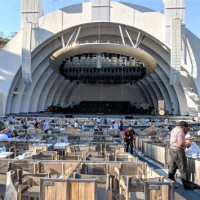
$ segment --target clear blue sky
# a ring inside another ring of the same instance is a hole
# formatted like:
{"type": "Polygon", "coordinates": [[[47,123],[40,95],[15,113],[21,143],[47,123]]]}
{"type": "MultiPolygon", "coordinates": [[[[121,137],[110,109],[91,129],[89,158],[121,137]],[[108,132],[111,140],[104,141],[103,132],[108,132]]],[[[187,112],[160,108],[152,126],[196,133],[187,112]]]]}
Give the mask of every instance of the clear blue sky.
{"type": "MultiPolygon", "coordinates": [[[[21,0],[0,0],[0,33],[3,32],[6,36],[10,36],[12,32],[18,32],[20,29],[21,0]]],[[[189,29],[196,35],[200,38],[200,0],[186,0],[186,27],[189,29]]],[[[72,5],[77,3],[84,2],[84,0],[47,0],[43,0],[43,9],[45,14],[63,6],[72,5]]],[[[136,4],[147,7],[160,12],[162,9],[162,4],[163,0],[125,0],[123,1],[135,4],[136,4]]]]}

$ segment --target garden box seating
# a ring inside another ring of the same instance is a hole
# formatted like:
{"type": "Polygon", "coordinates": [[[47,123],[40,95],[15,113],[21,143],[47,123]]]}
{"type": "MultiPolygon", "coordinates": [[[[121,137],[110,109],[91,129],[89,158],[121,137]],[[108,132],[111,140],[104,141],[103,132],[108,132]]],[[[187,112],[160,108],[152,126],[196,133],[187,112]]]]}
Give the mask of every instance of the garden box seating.
{"type": "Polygon", "coordinates": [[[64,179],[51,179],[43,178],[45,179],[41,179],[40,188],[40,200],[48,200],[52,199],[67,200],[76,200],[74,199],[81,200],[94,200],[98,199],[97,196],[97,189],[96,180],[94,179],[70,179],[72,178],[64,179]]]}

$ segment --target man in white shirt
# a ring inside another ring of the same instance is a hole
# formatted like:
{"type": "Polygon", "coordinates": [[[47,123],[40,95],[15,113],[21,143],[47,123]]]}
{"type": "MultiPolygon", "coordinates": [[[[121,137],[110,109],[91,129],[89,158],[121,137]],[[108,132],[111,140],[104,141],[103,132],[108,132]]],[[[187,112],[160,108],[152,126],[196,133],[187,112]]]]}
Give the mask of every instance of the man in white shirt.
{"type": "Polygon", "coordinates": [[[192,141],[192,137],[193,138],[190,134],[186,134],[185,138],[186,148],[185,150],[186,156],[191,157],[195,157],[195,158],[200,156],[200,150],[197,144],[195,143],[197,142],[192,141]]]}
{"type": "Polygon", "coordinates": [[[44,132],[47,133],[48,133],[49,127],[49,122],[44,120],[43,127],[44,132]]]}
{"type": "Polygon", "coordinates": [[[60,127],[60,132],[65,132],[66,130],[64,126],[60,127]]]}
{"type": "Polygon", "coordinates": [[[114,130],[118,130],[119,129],[119,125],[116,121],[114,124],[114,130]]]}
{"type": "Polygon", "coordinates": [[[78,128],[79,125],[77,121],[75,121],[74,124],[74,128],[78,128]]]}

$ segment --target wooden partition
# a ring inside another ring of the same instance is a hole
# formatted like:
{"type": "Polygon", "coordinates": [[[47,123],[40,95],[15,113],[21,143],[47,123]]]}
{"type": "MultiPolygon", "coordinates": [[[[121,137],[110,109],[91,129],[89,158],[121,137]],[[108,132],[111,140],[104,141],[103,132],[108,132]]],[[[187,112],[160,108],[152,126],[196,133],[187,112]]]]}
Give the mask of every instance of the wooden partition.
{"type": "Polygon", "coordinates": [[[123,176],[133,176],[143,179],[141,178],[146,178],[147,170],[147,165],[144,163],[138,162],[134,162],[136,163],[120,163],[118,169],[116,166],[114,170],[115,172],[115,178],[119,180],[123,176]]]}
{"type": "Polygon", "coordinates": [[[58,156],[57,151],[42,151],[36,154],[37,155],[32,155],[32,159],[45,160],[57,160],[58,158],[58,156]]]}
{"type": "Polygon", "coordinates": [[[44,178],[46,179],[40,179],[40,200],[56,200],[54,199],[61,200],[67,200],[67,184],[66,179],[50,179],[44,178]]]}
{"type": "Polygon", "coordinates": [[[92,179],[67,179],[67,200],[72,200],[76,199],[83,200],[95,200],[97,199],[96,188],[96,180],[92,179]]]}
{"type": "Polygon", "coordinates": [[[188,171],[190,178],[190,180],[200,186],[200,159],[199,159],[188,157],[187,160],[188,167],[188,171]]]}
{"type": "Polygon", "coordinates": [[[141,151],[142,149],[142,143],[145,142],[150,141],[150,140],[149,136],[137,136],[136,139],[136,150],[141,151]]]}
{"type": "Polygon", "coordinates": [[[174,200],[174,187],[173,182],[164,182],[166,181],[161,182],[145,181],[144,184],[144,200],[154,200],[158,199],[167,200],[174,200]]]}
{"type": "Polygon", "coordinates": [[[8,170],[18,171],[16,170],[20,169],[21,170],[23,174],[30,174],[37,173],[38,167],[37,162],[35,162],[32,160],[14,160],[10,162],[8,162],[8,170]]]}
{"type": "Polygon", "coordinates": [[[78,161],[61,161],[59,160],[49,161],[23,160],[12,160],[8,161],[2,160],[0,163],[2,167],[7,165],[9,170],[21,170],[23,175],[23,182],[23,186],[31,187],[27,190],[22,192],[22,197],[27,198],[32,197],[51,200],[55,199],[61,200],[70,199],[95,199],[104,200],[119,199],[116,195],[121,194],[120,198],[123,199],[125,194],[125,199],[129,200],[127,198],[139,189],[144,198],[144,182],[154,182],[156,186],[158,181],[160,186],[153,187],[151,183],[147,188],[149,197],[156,194],[152,194],[154,189],[159,190],[159,194],[166,190],[169,194],[173,193],[171,186],[167,186],[169,181],[161,181],[162,177],[154,171],[149,168],[145,163],[138,161],[89,161],[83,159],[78,161]],[[163,187],[159,182],[166,182],[163,187]],[[46,177],[51,177],[51,179],[47,179],[46,177]],[[154,188],[158,187],[158,189],[154,188]]]}
{"type": "MultiPolygon", "coordinates": [[[[142,173],[140,175],[136,173],[132,172],[132,176],[130,172],[128,177],[126,169],[124,172],[121,172],[121,175],[117,177],[119,181],[119,199],[122,200],[137,199],[154,200],[158,199],[167,200],[173,200],[174,198],[174,182],[168,179],[166,179],[158,174],[152,169],[147,166],[146,164],[146,169],[141,171],[140,169],[138,170],[142,173]],[[126,174],[126,176],[124,175],[122,174],[126,174]]],[[[122,170],[119,169],[119,171],[122,171],[122,170]]],[[[136,172],[138,171],[132,170],[136,172]]]]}
{"type": "Polygon", "coordinates": [[[97,198],[96,184],[96,180],[92,179],[41,179],[40,188],[40,200],[77,200],[96,200],[97,198]]]}
{"type": "Polygon", "coordinates": [[[29,144],[29,149],[27,150],[31,151],[31,152],[36,150],[37,151],[48,151],[48,146],[44,145],[44,146],[37,144],[39,145],[35,145],[29,144]]]}
{"type": "Polygon", "coordinates": [[[115,144],[106,144],[103,150],[104,150],[105,153],[112,153],[116,154],[121,153],[125,153],[125,149],[124,145],[119,144],[115,143],[117,144],[113,143],[115,144]]]}
{"type": "Polygon", "coordinates": [[[58,177],[63,176],[67,173],[69,169],[73,169],[77,166],[78,162],[74,161],[73,162],[71,161],[64,161],[66,162],[58,161],[40,161],[38,164],[39,167],[38,171],[39,173],[43,173],[50,172],[52,177],[58,177]]]}
{"type": "Polygon", "coordinates": [[[163,145],[158,143],[159,144],[148,142],[143,142],[142,145],[142,153],[146,156],[150,157],[150,158],[155,160],[160,163],[164,165],[165,168],[168,168],[170,162],[169,149],[168,147],[164,146],[163,145]]]}

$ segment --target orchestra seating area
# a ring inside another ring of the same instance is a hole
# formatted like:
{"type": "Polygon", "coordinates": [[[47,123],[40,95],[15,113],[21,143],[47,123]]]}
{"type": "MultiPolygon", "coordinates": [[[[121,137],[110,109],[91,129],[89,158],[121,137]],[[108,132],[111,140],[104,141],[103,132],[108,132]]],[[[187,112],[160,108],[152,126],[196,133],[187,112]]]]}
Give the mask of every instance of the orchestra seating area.
{"type": "MultiPolygon", "coordinates": [[[[72,200],[76,199],[85,200],[137,200],[141,199],[148,200],[160,199],[165,200],[172,200],[178,198],[175,188],[175,183],[158,171],[150,164],[149,159],[144,160],[147,156],[152,160],[160,162],[166,169],[168,165],[168,142],[167,135],[170,131],[160,126],[156,129],[153,129],[164,122],[160,120],[151,121],[148,119],[142,119],[147,121],[148,126],[134,126],[136,133],[136,142],[134,154],[125,151],[125,145],[119,141],[123,133],[119,131],[119,140],[111,135],[108,127],[114,122],[108,118],[108,126],[103,125],[100,121],[97,126],[102,129],[97,131],[93,128],[97,123],[97,119],[71,118],[28,118],[14,117],[9,116],[1,119],[5,123],[9,121],[13,123],[18,136],[10,138],[6,141],[0,141],[0,200],[8,198],[9,194],[15,194],[18,200],[48,200],[53,199],[66,200],[72,200]],[[46,134],[42,128],[44,121],[49,122],[50,129],[46,134]],[[86,129],[79,128],[87,121],[86,129]],[[75,123],[79,125],[75,129],[75,123]],[[9,182],[9,187],[5,184],[9,182]],[[7,189],[12,189],[12,193],[7,189]]],[[[192,158],[188,158],[189,166],[189,172],[193,178],[190,180],[198,185],[200,180],[199,165],[198,159],[192,158]]],[[[192,133],[195,137],[196,141],[200,137],[195,134],[198,129],[198,125],[192,126],[192,133]]],[[[132,120],[124,119],[124,126],[125,128],[132,120]]],[[[170,121],[169,124],[174,125],[175,121],[170,121]]],[[[141,119],[134,119],[140,121],[141,119]]]]}

